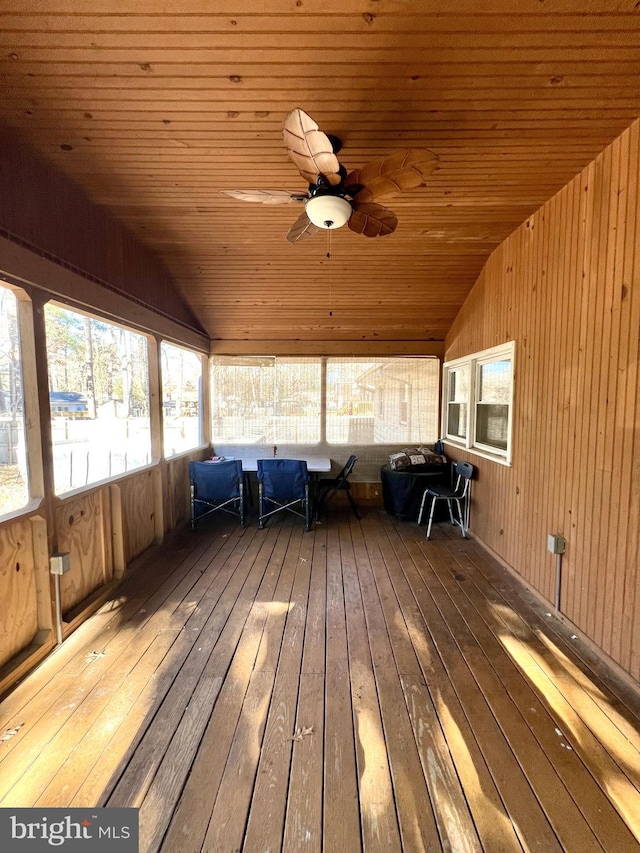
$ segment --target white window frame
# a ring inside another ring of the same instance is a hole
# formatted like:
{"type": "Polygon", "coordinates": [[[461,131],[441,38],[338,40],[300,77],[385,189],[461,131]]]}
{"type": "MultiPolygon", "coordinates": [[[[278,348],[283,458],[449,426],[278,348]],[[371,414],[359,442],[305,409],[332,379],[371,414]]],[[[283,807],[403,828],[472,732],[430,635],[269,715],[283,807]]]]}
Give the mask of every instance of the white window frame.
{"type": "Polygon", "coordinates": [[[443,363],[442,400],[442,434],[446,442],[476,455],[510,466],[512,459],[513,407],[515,372],[515,340],[510,342],[443,363]],[[508,403],[507,446],[505,451],[483,443],[476,438],[477,411],[480,388],[479,376],[481,367],[497,361],[511,361],[511,378],[508,403]],[[469,396],[467,408],[466,440],[449,432],[448,425],[449,402],[450,382],[450,373],[461,368],[467,368],[469,378],[469,396]]]}

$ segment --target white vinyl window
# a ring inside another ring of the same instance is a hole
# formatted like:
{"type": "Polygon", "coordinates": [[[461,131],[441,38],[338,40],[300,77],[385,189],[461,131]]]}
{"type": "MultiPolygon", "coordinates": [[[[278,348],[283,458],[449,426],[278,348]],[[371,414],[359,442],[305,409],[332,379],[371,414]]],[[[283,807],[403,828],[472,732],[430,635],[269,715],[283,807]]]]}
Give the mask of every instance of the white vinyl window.
{"type": "Polygon", "coordinates": [[[466,362],[458,367],[451,368],[447,374],[448,391],[446,428],[445,433],[447,437],[462,441],[466,440],[468,433],[469,387],[469,379],[470,367],[466,362]]]}
{"type": "Polygon", "coordinates": [[[511,448],[515,343],[512,342],[445,363],[443,369],[443,433],[447,441],[483,456],[507,464],[511,463],[511,448]]]}

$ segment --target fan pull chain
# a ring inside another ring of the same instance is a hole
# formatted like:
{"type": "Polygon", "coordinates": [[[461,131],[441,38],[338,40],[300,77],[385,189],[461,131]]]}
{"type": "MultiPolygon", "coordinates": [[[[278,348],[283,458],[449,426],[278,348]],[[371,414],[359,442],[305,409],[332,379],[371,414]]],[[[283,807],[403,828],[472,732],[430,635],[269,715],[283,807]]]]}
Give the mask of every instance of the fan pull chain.
{"type": "Polygon", "coordinates": [[[329,311],[328,313],[331,318],[333,316],[332,307],[332,284],[331,243],[331,229],[327,229],[327,251],[326,256],[328,260],[329,276],[329,311]]]}

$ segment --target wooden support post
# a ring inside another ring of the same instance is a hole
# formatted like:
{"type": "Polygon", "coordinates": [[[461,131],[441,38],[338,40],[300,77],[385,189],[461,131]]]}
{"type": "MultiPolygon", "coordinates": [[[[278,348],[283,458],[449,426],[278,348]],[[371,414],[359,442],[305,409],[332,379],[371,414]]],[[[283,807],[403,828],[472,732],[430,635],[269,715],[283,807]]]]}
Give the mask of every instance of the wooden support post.
{"type": "Polygon", "coordinates": [[[126,566],[123,530],[122,507],[122,499],[120,487],[116,484],[112,484],[109,488],[111,508],[112,541],[113,559],[113,573],[114,579],[121,579],[125,572],[126,566]]]}
{"type": "Polygon", "coordinates": [[[154,543],[159,544],[163,541],[165,532],[164,511],[163,486],[163,478],[161,468],[154,468],[153,473],[154,511],[155,534],[154,543]]]}

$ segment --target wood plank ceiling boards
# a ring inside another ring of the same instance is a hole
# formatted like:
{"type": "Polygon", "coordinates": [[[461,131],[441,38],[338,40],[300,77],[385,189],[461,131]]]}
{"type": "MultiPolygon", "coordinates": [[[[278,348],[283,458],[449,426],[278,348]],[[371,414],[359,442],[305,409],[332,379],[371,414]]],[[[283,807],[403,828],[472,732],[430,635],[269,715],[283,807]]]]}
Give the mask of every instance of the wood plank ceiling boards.
{"type": "Polygon", "coordinates": [[[351,0],[249,0],[168,0],[160,6],[151,0],[106,0],[97,7],[86,0],[1,0],[0,5],[0,119],[161,256],[211,339],[226,341],[442,341],[491,251],[576,174],[640,114],[640,15],[633,0],[560,0],[512,2],[351,0]],[[427,148],[438,157],[438,170],[420,187],[391,201],[400,224],[393,235],[369,240],[344,228],[332,234],[330,262],[325,232],[294,246],[284,239],[300,208],[294,205],[261,206],[243,203],[220,194],[228,188],[306,188],[284,148],[281,133],[284,115],[300,106],[345,143],[340,158],[348,170],[403,148],[427,148]]]}

